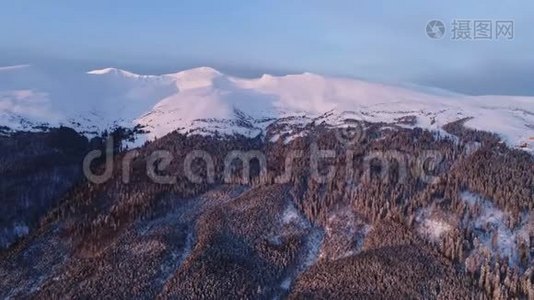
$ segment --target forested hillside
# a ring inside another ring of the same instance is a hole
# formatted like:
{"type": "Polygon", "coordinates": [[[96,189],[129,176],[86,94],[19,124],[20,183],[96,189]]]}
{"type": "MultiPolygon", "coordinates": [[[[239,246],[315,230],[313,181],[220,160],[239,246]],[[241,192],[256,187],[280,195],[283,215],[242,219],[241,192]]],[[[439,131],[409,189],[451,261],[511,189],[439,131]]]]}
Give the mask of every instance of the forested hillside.
{"type": "MultiPolygon", "coordinates": [[[[34,170],[37,162],[15,168],[2,164],[4,174],[16,171],[18,181],[2,179],[2,186],[33,185],[40,198],[9,192],[7,200],[36,199],[36,204],[15,205],[8,224],[16,222],[21,210],[30,211],[24,223],[39,219],[30,233],[2,252],[0,258],[0,296],[20,298],[125,298],[196,299],[201,298],[280,299],[360,299],[410,298],[423,299],[534,299],[534,159],[530,153],[508,148],[494,134],[466,129],[460,121],[445,126],[447,132],[405,128],[402,124],[362,123],[363,130],[353,140],[340,138],[339,129],[325,124],[310,124],[291,139],[273,139],[276,128],[257,138],[189,135],[173,132],[137,149],[115,153],[111,178],[98,185],[80,177],[79,152],[96,148],[79,139],[79,146],[72,149],[44,142],[36,144],[43,155],[67,155],[63,157],[44,159],[54,165],[25,178],[24,167],[34,170]],[[230,152],[250,160],[250,173],[243,178],[244,162],[228,156],[230,152]],[[54,187],[39,178],[61,183],[54,187]]],[[[91,164],[95,174],[103,174],[106,166],[102,159],[91,164]]],[[[5,137],[6,145],[14,141],[5,137]]]]}

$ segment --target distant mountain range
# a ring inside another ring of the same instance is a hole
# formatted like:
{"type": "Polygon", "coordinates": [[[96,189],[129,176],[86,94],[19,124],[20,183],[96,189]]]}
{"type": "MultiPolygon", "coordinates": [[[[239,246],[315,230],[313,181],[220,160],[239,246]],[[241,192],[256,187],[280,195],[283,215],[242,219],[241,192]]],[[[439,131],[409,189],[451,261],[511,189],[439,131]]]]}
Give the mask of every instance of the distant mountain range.
{"type": "Polygon", "coordinates": [[[226,75],[212,68],[202,67],[165,75],[141,75],[114,68],[109,68],[82,73],[51,71],[28,65],[0,67],[0,124],[5,130],[40,130],[43,125],[53,127],[60,125],[72,127],[89,135],[117,126],[130,127],[137,125],[144,126],[149,133],[138,141],[161,137],[175,130],[205,134],[211,134],[255,136],[266,133],[273,124],[282,124],[285,131],[271,134],[274,139],[281,137],[290,138],[296,134],[306,134],[301,129],[311,122],[323,122],[335,126],[343,126],[348,119],[401,124],[406,127],[417,127],[441,131],[442,126],[453,121],[470,118],[464,125],[471,128],[497,133],[508,145],[530,151],[534,150],[534,97],[500,96],[468,96],[431,88],[393,86],[345,78],[327,77],[309,73],[281,76],[264,75],[259,78],[247,79],[226,75]]]}

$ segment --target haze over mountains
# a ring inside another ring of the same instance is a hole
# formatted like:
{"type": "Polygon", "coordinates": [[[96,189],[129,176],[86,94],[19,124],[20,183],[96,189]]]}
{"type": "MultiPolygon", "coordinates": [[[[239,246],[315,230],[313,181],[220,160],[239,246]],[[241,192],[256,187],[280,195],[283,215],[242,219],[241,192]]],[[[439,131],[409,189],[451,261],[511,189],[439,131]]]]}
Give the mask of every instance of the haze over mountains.
{"type": "Polygon", "coordinates": [[[115,126],[131,127],[141,125],[150,132],[146,138],[161,137],[177,129],[184,132],[235,134],[254,136],[265,132],[267,126],[277,121],[303,125],[314,120],[334,125],[341,124],[343,119],[350,118],[372,122],[395,122],[404,117],[415,116],[411,123],[404,126],[438,130],[449,122],[472,117],[465,126],[497,133],[510,146],[532,151],[534,144],[534,98],[511,96],[467,96],[435,89],[423,88],[412,89],[345,78],[326,77],[309,73],[281,76],[264,75],[259,78],[247,79],[229,76],[209,67],[202,67],[165,75],[140,75],[119,69],[111,68],[78,73],[51,71],[28,65],[0,67],[0,126],[6,126],[13,130],[32,130],[43,123],[52,126],[64,125],[92,135],[115,126]]]}

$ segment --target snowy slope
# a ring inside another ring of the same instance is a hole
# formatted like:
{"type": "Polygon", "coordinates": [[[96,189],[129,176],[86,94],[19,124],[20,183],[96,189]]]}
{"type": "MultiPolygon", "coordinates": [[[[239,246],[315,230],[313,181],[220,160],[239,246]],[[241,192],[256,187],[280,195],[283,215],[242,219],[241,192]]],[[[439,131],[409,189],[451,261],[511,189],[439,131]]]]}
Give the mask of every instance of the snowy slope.
{"type": "Polygon", "coordinates": [[[20,66],[8,68],[0,68],[0,124],[11,128],[29,130],[32,126],[48,122],[52,127],[61,124],[78,128],[85,131],[96,132],[118,125],[130,126],[133,120],[147,111],[163,98],[177,92],[173,81],[163,77],[149,76],[141,76],[115,69],[108,69],[95,73],[52,72],[29,66],[20,66]]]}
{"type": "Polygon", "coordinates": [[[41,123],[48,123],[53,126],[61,124],[78,128],[87,132],[97,132],[116,125],[126,126],[143,125],[150,131],[148,138],[160,137],[176,129],[186,132],[212,133],[216,131],[226,134],[237,133],[254,136],[264,131],[268,125],[283,117],[287,122],[306,123],[323,115],[321,120],[334,125],[347,118],[375,121],[393,122],[400,117],[416,116],[416,126],[438,130],[447,123],[467,117],[474,117],[465,124],[473,128],[497,133],[510,145],[515,147],[526,143],[531,151],[534,147],[534,97],[483,96],[473,97],[429,89],[412,89],[367,82],[353,79],[328,77],[307,73],[279,77],[267,75],[254,79],[247,79],[228,76],[208,67],[203,67],[165,75],[140,75],[113,68],[92,71],[87,73],[52,72],[25,65],[0,68],[0,126],[7,126],[13,129],[29,129],[41,123]]]}

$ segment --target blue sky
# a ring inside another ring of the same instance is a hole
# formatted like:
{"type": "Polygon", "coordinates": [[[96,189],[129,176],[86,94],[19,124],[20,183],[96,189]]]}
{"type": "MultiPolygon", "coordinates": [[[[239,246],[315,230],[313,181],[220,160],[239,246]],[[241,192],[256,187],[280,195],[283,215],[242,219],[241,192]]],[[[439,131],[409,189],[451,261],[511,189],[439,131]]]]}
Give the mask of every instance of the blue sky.
{"type": "Polygon", "coordinates": [[[234,75],[253,76],[264,73],[282,74],[308,71],[329,75],[348,76],[395,83],[411,83],[435,86],[472,94],[505,94],[534,95],[534,2],[514,0],[434,1],[275,1],[169,1],[98,1],[68,1],[0,0],[0,65],[27,63],[60,67],[70,66],[83,69],[114,66],[142,73],[163,73],[206,64],[234,75]],[[451,24],[454,19],[481,20],[514,20],[514,40],[463,41],[451,40],[451,24]],[[446,25],[446,36],[439,40],[429,39],[424,32],[428,20],[441,19],[446,25]]]}

